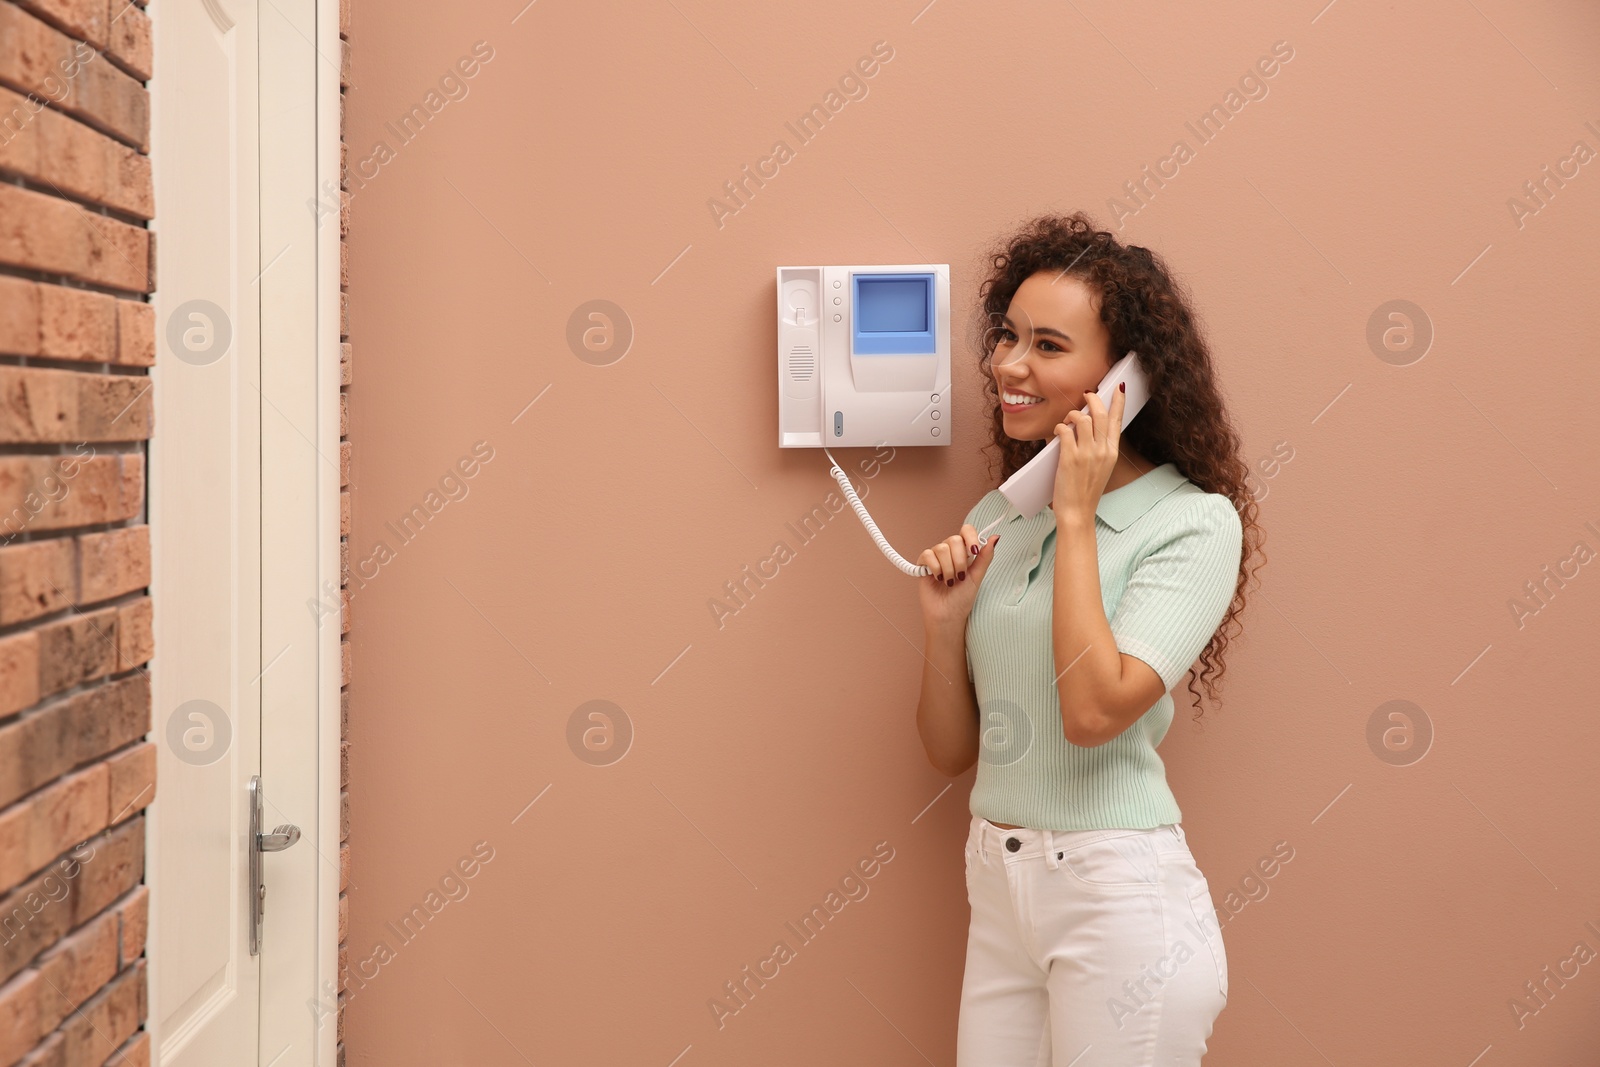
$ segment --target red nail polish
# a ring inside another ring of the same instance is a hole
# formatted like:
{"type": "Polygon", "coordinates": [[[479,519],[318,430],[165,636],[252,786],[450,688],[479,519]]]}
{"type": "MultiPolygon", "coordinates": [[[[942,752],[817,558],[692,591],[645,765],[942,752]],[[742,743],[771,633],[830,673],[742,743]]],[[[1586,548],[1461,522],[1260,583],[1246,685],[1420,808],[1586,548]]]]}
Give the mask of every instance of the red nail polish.
{"type": "Polygon", "coordinates": [[[1119,383],[1119,391],[1126,393],[1126,382],[1121,382],[1123,383],[1119,383]]]}

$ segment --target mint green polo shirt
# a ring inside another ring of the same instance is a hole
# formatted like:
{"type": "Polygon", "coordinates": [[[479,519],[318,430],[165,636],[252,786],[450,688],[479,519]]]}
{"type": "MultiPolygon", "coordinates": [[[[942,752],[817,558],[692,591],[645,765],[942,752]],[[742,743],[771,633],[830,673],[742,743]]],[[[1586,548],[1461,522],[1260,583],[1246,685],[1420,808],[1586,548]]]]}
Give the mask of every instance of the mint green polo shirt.
{"type": "Polygon", "coordinates": [[[1095,535],[1103,606],[1118,649],[1151,665],[1168,691],[1119,736],[1099,747],[1076,746],[1064,737],[1052,637],[1056,524],[1051,508],[1023,518],[996,488],[985,495],[964,519],[979,530],[1001,515],[1007,516],[993,533],[1002,536],[979,590],[966,629],[967,662],[980,713],[980,754],[969,806],[974,816],[1037,829],[1149,828],[1182,821],[1157,748],[1174,718],[1172,692],[1220,626],[1233,595],[1241,558],[1242,524],[1228,496],[1203,491],[1168,462],[1101,496],[1096,510],[1095,535]]]}

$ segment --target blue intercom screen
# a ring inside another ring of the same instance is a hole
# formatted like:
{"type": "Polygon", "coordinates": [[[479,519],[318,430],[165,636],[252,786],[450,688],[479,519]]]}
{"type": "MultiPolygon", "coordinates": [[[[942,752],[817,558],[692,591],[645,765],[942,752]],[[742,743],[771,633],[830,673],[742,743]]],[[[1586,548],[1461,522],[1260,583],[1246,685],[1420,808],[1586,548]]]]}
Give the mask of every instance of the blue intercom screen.
{"type": "Polygon", "coordinates": [[[930,274],[854,275],[853,341],[856,354],[922,354],[936,352],[934,296],[934,276],[930,274]]]}
{"type": "Polygon", "coordinates": [[[925,331],[927,327],[927,282],[921,280],[863,279],[859,291],[857,313],[861,331],[871,333],[925,331]]]}

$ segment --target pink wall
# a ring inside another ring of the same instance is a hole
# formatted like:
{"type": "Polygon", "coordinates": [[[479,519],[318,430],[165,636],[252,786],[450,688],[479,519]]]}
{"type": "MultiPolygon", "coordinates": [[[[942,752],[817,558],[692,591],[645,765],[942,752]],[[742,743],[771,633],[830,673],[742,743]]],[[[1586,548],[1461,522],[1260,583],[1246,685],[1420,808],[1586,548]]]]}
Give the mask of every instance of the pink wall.
{"type": "Polygon", "coordinates": [[[952,1064],[967,915],[960,865],[971,773],[951,783],[929,768],[914,727],[922,632],[914,585],[884,561],[848,510],[802,546],[788,526],[837,491],[820,454],[777,449],[773,267],[783,263],[949,262],[958,338],[953,448],[901,451],[868,483],[872,512],[903,553],[945,536],[993,481],[981,453],[987,415],[968,335],[983,246],[1033,212],[1128,205],[1122,236],[1163,252],[1191,286],[1256,473],[1270,560],[1229,659],[1223,706],[1195,727],[1185,695],[1162,749],[1195,854],[1225,915],[1231,986],[1207,1065],[1594,1063],[1600,962],[1566,963],[1580,943],[1600,952],[1593,688],[1573,670],[1595,652],[1600,517],[1594,349],[1598,176],[1567,157],[1600,150],[1595,8],[1591,4],[1209,5],[732,4],[508,4],[461,7],[399,2],[356,7],[348,137],[353,171],[381,140],[391,148],[351,177],[353,533],[349,1046],[354,1063],[952,1064]],[[580,359],[568,342],[569,321],[591,300],[613,301],[632,325],[626,356],[604,367],[580,359]],[[590,700],[615,704],[632,730],[623,759],[595,766],[571,723],[590,700]],[[787,928],[878,848],[876,873],[819,937],[803,945],[787,928]],[[720,1027],[707,1004],[783,938],[796,956],[720,1027]],[[803,145],[787,127],[877,48],[881,59],[819,136],[803,145]],[[1396,299],[1416,305],[1432,341],[1383,359],[1368,327],[1396,299]],[[720,224],[708,204],[781,139],[794,157],[720,224]],[[738,613],[717,622],[711,606],[782,539],[796,554],[738,613]],[[1388,759],[1368,731],[1397,700],[1432,739],[1388,759]],[[1193,154],[1142,208],[1123,193],[1182,139],[1193,154]],[[1520,221],[1509,206],[1548,166],[1570,176],[1520,221]],[[1207,143],[1187,126],[1233,91],[1239,108],[1207,143]],[[433,92],[438,109],[407,144],[388,125],[433,92]],[[433,889],[445,903],[403,941],[392,927],[433,889]],[[1550,568],[1566,570],[1535,614],[1511,609],[1550,568]],[[1569,976],[1536,1001],[1524,989],[1547,966],[1569,976]],[[436,511],[404,542],[393,528],[415,506],[436,511]],[[1253,877],[1276,847],[1293,859],[1253,877]],[[1247,77],[1278,47],[1272,78],[1247,77]]]}

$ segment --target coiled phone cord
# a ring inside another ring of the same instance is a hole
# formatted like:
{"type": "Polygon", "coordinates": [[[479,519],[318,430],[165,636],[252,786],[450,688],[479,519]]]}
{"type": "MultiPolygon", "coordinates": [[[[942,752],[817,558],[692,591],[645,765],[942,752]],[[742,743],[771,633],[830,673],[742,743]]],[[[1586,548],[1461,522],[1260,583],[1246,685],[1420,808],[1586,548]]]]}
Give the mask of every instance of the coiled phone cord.
{"type": "MultiPolygon", "coordinates": [[[[831,474],[838,483],[861,522],[881,551],[896,567],[909,576],[916,577],[929,576],[932,572],[928,567],[911,563],[898,554],[888,542],[864,506],[845,472],[828,450],[824,448],[825,453],[832,464],[831,474]]],[[[988,535],[1004,516],[1000,517],[979,533],[979,550],[988,543],[988,535]]]]}

